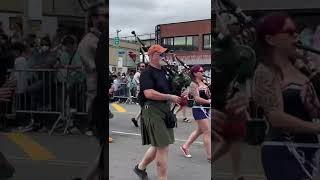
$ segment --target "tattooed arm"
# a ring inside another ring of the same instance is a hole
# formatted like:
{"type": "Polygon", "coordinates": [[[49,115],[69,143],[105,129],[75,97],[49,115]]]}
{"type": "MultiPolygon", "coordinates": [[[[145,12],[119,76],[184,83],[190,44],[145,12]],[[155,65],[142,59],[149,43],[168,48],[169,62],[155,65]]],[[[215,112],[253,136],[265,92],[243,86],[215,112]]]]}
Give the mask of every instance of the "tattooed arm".
{"type": "Polygon", "coordinates": [[[190,85],[190,93],[193,97],[195,101],[201,104],[211,104],[211,101],[207,100],[204,99],[200,97],[199,93],[198,86],[196,83],[192,82],[190,85]]]}
{"type": "Polygon", "coordinates": [[[258,106],[263,108],[266,116],[269,121],[273,127],[283,129],[294,132],[299,133],[320,133],[320,124],[316,124],[311,122],[307,122],[288,114],[284,112],[283,105],[282,94],[280,82],[280,78],[272,71],[267,67],[263,65],[259,65],[255,73],[254,82],[253,92],[253,96],[254,100],[258,106]]]}

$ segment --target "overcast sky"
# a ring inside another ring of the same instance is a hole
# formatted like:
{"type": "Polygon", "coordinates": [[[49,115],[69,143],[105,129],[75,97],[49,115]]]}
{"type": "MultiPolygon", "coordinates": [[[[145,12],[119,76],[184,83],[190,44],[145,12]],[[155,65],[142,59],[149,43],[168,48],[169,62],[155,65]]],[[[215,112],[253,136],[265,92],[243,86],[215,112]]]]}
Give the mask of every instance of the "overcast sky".
{"type": "Polygon", "coordinates": [[[161,24],[178,22],[205,19],[210,19],[211,16],[210,11],[211,4],[211,0],[109,0],[110,13],[109,16],[109,31],[110,37],[115,37],[117,28],[122,30],[119,34],[120,37],[127,36],[131,36],[131,31],[135,30],[137,34],[154,33],[156,25],[161,24]]]}

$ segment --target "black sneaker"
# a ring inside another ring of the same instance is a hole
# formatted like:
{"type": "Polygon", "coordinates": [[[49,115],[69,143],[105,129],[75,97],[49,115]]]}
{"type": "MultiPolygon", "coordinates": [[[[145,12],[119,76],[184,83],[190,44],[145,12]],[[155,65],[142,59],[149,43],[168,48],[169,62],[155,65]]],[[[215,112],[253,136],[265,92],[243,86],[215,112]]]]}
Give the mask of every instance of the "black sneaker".
{"type": "Polygon", "coordinates": [[[138,175],[141,180],[143,180],[147,179],[147,175],[146,170],[140,170],[138,167],[139,164],[137,164],[134,169],[134,172],[138,175]]]}
{"type": "Polygon", "coordinates": [[[139,127],[138,122],[135,118],[133,118],[131,119],[135,126],[135,127],[139,127]]]}
{"type": "Polygon", "coordinates": [[[113,112],[112,114],[109,110],[109,119],[112,119],[114,117],[113,112]]]}

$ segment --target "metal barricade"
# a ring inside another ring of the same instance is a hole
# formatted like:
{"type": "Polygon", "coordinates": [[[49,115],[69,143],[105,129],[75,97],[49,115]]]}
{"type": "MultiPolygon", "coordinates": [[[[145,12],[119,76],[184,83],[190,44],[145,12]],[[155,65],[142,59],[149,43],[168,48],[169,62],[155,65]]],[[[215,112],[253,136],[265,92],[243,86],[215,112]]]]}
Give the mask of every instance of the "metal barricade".
{"type": "Polygon", "coordinates": [[[30,123],[23,129],[28,129],[33,126],[35,122],[34,117],[35,114],[53,114],[57,116],[49,132],[50,136],[57,128],[61,121],[65,127],[64,133],[66,133],[66,129],[69,127],[70,123],[71,112],[81,112],[86,113],[85,102],[86,97],[85,88],[86,86],[85,81],[79,82],[70,81],[70,74],[74,71],[78,71],[80,70],[60,69],[27,69],[25,70],[11,70],[11,76],[16,77],[17,85],[16,94],[13,100],[12,107],[12,113],[14,114],[21,113],[30,114],[30,123]]]}
{"type": "Polygon", "coordinates": [[[123,103],[130,104],[135,102],[133,101],[137,99],[135,91],[131,90],[133,89],[129,87],[127,83],[121,83],[117,85],[117,91],[113,92],[112,99],[113,99],[119,103],[123,103]]]}

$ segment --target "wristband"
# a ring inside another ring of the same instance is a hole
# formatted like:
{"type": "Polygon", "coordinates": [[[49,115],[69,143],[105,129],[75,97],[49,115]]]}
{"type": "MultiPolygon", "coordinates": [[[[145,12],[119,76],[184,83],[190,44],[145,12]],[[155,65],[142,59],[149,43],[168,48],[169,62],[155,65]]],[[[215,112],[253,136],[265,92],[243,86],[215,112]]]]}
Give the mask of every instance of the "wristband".
{"type": "Polygon", "coordinates": [[[171,95],[170,94],[166,94],[166,100],[171,100],[171,95]]]}

